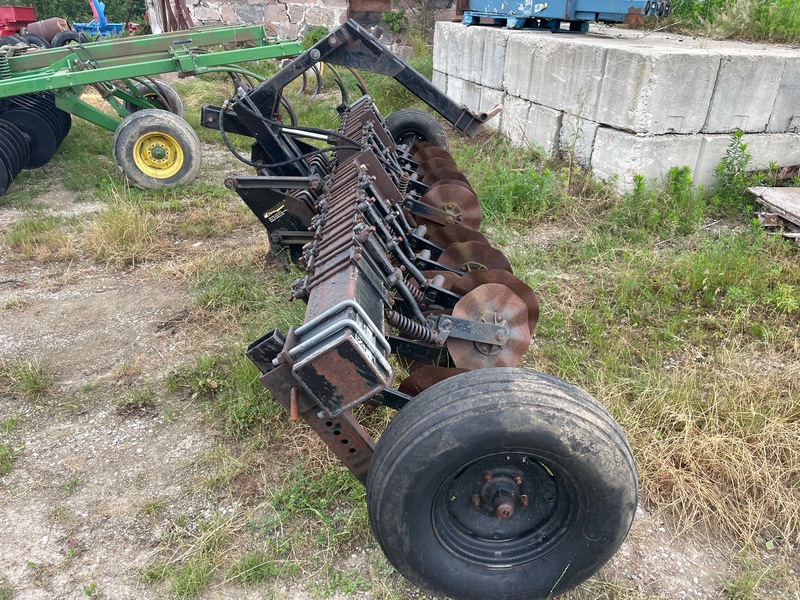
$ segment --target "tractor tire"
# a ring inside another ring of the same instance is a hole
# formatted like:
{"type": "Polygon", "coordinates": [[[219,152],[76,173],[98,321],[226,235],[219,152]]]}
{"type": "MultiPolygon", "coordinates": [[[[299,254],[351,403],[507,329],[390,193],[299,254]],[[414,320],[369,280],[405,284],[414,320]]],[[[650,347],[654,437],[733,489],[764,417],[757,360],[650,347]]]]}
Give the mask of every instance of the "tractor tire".
{"type": "Polygon", "coordinates": [[[197,176],[200,170],[202,150],[197,134],[186,121],[170,112],[156,109],[145,109],[131,114],[123,120],[116,130],[112,142],[112,152],[115,161],[129,182],[138,187],[148,189],[159,189],[179,184],[190,184],[197,176]]]}
{"type": "Polygon", "coordinates": [[[91,40],[84,33],[70,30],[60,32],[54,36],[51,42],[51,47],[56,48],[69,45],[80,44],[89,42],[91,40]]]}
{"type": "MultiPolygon", "coordinates": [[[[152,104],[152,108],[168,111],[180,117],[184,117],[184,106],[181,97],[171,86],[164,82],[155,80],[149,85],[142,82],[135,82],[135,87],[143,96],[146,100],[152,104]]],[[[125,100],[124,107],[131,113],[137,112],[144,109],[125,100]]]]}
{"type": "Polygon", "coordinates": [[[410,146],[417,142],[426,142],[446,150],[449,149],[445,132],[441,125],[430,115],[424,111],[413,109],[401,109],[390,114],[384,121],[396,144],[401,145],[405,144],[410,146]]]}
{"type": "Polygon", "coordinates": [[[44,49],[51,48],[50,44],[47,40],[37,34],[26,33],[19,36],[27,43],[32,46],[38,47],[44,49]]]}
{"type": "Polygon", "coordinates": [[[617,423],[597,401],[580,389],[552,376],[526,369],[493,368],[472,371],[446,379],[421,392],[392,420],[376,446],[367,481],[367,499],[371,528],[388,559],[405,578],[431,593],[464,600],[531,600],[548,598],[581,584],[611,558],[626,536],[637,508],[637,473],[632,453],[617,423]]]}

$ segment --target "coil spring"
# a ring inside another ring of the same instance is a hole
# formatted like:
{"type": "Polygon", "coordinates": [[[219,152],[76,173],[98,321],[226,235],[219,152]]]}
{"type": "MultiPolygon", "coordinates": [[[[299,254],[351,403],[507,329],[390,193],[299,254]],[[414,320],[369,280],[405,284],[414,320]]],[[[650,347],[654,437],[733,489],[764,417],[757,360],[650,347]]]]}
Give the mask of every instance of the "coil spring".
{"type": "Polygon", "coordinates": [[[425,296],[423,291],[419,288],[417,283],[410,275],[406,274],[404,279],[405,279],[406,286],[418,304],[422,304],[425,300],[425,296]]]}
{"type": "Polygon", "coordinates": [[[11,78],[11,71],[7,56],[0,56],[0,79],[7,79],[11,78]]]}
{"type": "Polygon", "coordinates": [[[407,172],[403,171],[399,176],[398,189],[400,193],[401,198],[405,198],[407,193],[410,176],[407,172]]]}
{"type": "Polygon", "coordinates": [[[436,339],[436,335],[433,331],[401,314],[396,311],[391,310],[386,312],[386,319],[389,324],[411,338],[419,341],[423,343],[431,343],[436,339]]]}

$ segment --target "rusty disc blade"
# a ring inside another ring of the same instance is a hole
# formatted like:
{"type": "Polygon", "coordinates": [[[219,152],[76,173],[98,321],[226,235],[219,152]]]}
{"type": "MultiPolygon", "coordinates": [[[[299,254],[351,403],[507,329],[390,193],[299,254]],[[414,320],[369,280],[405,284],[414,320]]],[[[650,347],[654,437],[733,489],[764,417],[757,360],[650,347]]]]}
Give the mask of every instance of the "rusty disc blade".
{"type": "Polygon", "coordinates": [[[459,223],[454,223],[433,231],[428,238],[430,242],[439,246],[442,248],[446,248],[453,244],[468,241],[477,241],[490,246],[488,239],[480,232],[465,226],[459,223]]]}
{"type": "Polygon", "coordinates": [[[438,262],[446,266],[465,272],[480,270],[501,269],[512,272],[511,264],[502,252],[486,244],[475,241],[468,241],[451,245],[440,255],[438,262]]]}
{"type": "Polygon", "coordinates": [[[454,284],[462,277],[459,274],[452,271],[440,270],[429,270],[425,271],[422,271],[422,275],[426,277],[429,280],[433,280],[436,276],[441,275],[444,279],[444,283],[440,287],[447,289],[451,289],[454,284]]]}
{"type": "Polygon", "coordinates": [[[470,190],[474,192],[473,188],[466,182],[459,179],[455,179],[451,180],[441,180],[429,185],[428,190],[444,185],[457,185],[465,188],[470,190]]]}
{"type": "Polygon", "coordinates": [[[432,158],[440,158],[449,160],[454,164],[456,164],[451,154],[445,149],[434,146],[430,146],[420,150],[413,154],[411,158],[417,163],[421,163],[432,158]]]}
{"type": "Polygon", "coordinates": [[[453,316],[460,318],[503,326],[508,330],[507,338],[499,345],[477,342],[449,337],[446,343],[447,349],[457,367],[471,369],[516,366],[530,344],[531,336],[528,326],[528,310],[525,302],[505,285],[490,282],[476,288],[463,297],[453,309],[453,316]]]}
{"type": "MultiPolygon", "coordinates": [[[[419,201],[427,205],[444,211],[453,216],[453,222],[459,223],[471,229],[479,229],[482,219],[482,212],[477,197],[473,191],[457,185],[442,186],[430,189],[423,194],[419,201]]],[[[428,221],[424,216],[420,215],[419,217],[428,221]]]]}
{"type": "Polygon", "coordinates": [[[420,141],[415,143],[409,148],[408,153],[412,156],[421,150],[434,146],[430,142],[420,141]]]}
{"type": "Polygon", "coordinates": [[[444,168],[451,169],[457,169],[457,166],[454,161],[441,158],[431,158],[418,164],[416,171],[424,176],[425,174],[435,170],[444,168]]]}
{"type": "Polygon", "coordinates": [[[470,369],[462,368],[451,368],[432,365],[424,365],[415,370],[413,374],[409,375],[399,386],[399,391],[409,395],[415,395],[437,383],[455,375],[467,372],[470,369]]]}
{"type": "Polygon", "coordinates": [[[423,184],[430,185],[438,181],[452,179],[459,180],[468,183],[468,181],[461,171],[451,168],[439,168],[425,174],[422,180],[423,184]]]}
{"type": "Polygon", "coordinates": [[[513,291],[526,304],[528,311],[528,321],[529,331],[533,333],[538,322],[539,310],[538,296],[528,285],[511,273],[502,269],[493,269],[482,271],[472,271],[455,280],[451,288],[453,292],[464,295],[482,285],[489,283],[498,283],[504,285],[513,291]]]}

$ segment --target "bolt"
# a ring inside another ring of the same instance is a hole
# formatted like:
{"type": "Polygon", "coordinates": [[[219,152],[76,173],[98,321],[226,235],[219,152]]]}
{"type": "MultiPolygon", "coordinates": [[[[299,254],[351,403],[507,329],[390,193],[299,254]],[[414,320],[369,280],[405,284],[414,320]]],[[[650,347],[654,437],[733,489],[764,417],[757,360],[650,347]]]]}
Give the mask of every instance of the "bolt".
{"type": "Polygon", "coordinates": [[[500,330],[496,332],[496,341],[501,342],[502,342],[506,341],[508,337],[507,333],[503,330],[500,330]]]}
{"type": "Polygon", "coordinates": [[[479,494],[472,494],[471,499],[472,505],[477,508],[480,506],[481,502],[479,494]]]}
{"type": "Polygon", "coordinates": [[[491,472],[487,471],[486,470],[483,474],[483,478],[485,482],[489,483],[493,480],[493,476],[491,472]]]}
{"type": "Polygon", "coordinates": [[[520,472],[516,472],[513,476],[514,481],[518,487],[522,485],[522,475],[520,472]]]}
{"type": "Polygon", "coordinates": [[[528,504],[529,500],[527,495],[521,495],[519,499],[520,504],[523,508],[528,506],[528,504]]]}
{"type": "Polygon", "coordinates": [[[509,497],[501,497],[496,499],[493,505],[495,510],[495,516],[499,519],[504,519],[513,515],[514,509],[513,499],[509,497]]]}

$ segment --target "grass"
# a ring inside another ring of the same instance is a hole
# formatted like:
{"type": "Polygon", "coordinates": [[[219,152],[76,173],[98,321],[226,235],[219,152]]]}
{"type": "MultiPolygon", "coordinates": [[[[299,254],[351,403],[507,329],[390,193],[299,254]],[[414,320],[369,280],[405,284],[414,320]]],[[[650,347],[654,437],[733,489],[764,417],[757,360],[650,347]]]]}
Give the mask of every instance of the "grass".
{"type": "Polygon", "coordinates": [[[51,393],[54,380],[53,374],[37,359],[7,362],[0,362],[0,383],[10,391],[27,399],[36,400],[51,393]]]}
{"type": "Polygon", "coordinates": [[[800,40],[800,9],[794,0],[675,0],[668,23],[672,23],[692,33],[719,38],[732,38],[797,44],[800,40]]]}
{"type": "Polygon", "coordinates": [[[159,234],[162,224],[162,219],[139,206],[122,200],[118,193],[114,200],[96,216],[95,220],[86,229],[83,240],[84,249],[95,261],[119,267],[140,264],[155,254],[163,247],[164,240],[159,234]]]}
{"type": "MultiPolygon", "coordinates": [[[[720,591],[730,598],[764,598],[770,585],[784,585],[773,564],[800,540],[800,457],[796,449],[800,428],[800,344],[800,267],[795,246],[753,228],[742,189],[748,184],[746,149],[736,139],[718,173],[720,188],[713,194],[692,189],[686,169],[673,168],[662,187],[637,178],[632,192],[618,195],[572,165],[547,160],[534,149],[517,149],[495,135],[484,135],[471,142],[452,140],[453,154],[479,194],[487,234],[511,259],[517,274],[540,292],[543,313],[535,341],[523,364],[567,378],[599,398],[621,423],[634,450],[640,472],[642,504],[680,531],[692,531],[766,557],[765,561],[732,559],[731,571],[720,591]],[[540,244],[539,231],[554,231],[554,237],[540,244]]],[[[261,586],[290,583],[308,587],[318,598],[370,589],[374,598],[404,598],[413,595],[380,553],[370,534],[362,488],[303,424],[293,424],[257,380],[257,371],[241,353],[246,344],[275,326],[284,331],[303,320],[304,304],[285,301],[295,274],[264,262],[265,243],[246,248],[232,234],[256,221],[216,179],[186,188],[144,192],[122,188],[113,169],[76,161],[66,152],[50,168],[73,174],[96,169],[84,179],[73,177],[64,185],[84,192],[97,185],[106,207],[83,228],[46,215],[33,216],[4,242],[18,256],[44,245],[49,236],[68,235],[78,256],[116,267],[151,263],[153,275],[187,282],[191,292],[187,325],[215,335],[215,347],[197,352],[163,381],[168,393],[199,406],[220,434],[210,452],[197,462],[192,494],[207,512],[185,515],[160,496],[142,501],[138,513],[144,524],[169,523],[141,578],[160,595],[187,598],[213,594],[216,585],[261,586]],[[365,554],[368,562],[355,570],[340,557],[365,554]]],[[[36,400],[52,391],[52,375],[37,361],[0,364],[0,390],[36,400]]],[[[302,123],[329,128],[338,96],[328,72],[322,99],[311,101],[288,90],[302,123]]],[[[179,83],[192,123],[204,99],[225,99],[229,85],[220,78],[179,83]]],[[[611,576],[592,579],[569,598],[641,599],[641,593],[611,576]]],[[[377,76],[365,76],[384,114],[411,104],[406,93],[377,76]]],[[[124,412],[151,410],[151,390],[127,396],[118,407],[124,412]]],[[[105,152],[100,132],[89,127],[79,141],[96,152],[105,152]]],[[[366,424],[379,433],[391,415],[379,410],[366,424]]],[[[76,476],[65,481],[61,491],[73,494],[82,482],[76,476]]],[[[218,144],[218,133],[201,129],[204,141],[218,144]]],[[[6,434],[16,426],[15,416],[0,422],[6,434]]],[[[4,447],[10,461],[14,448],[0,445],[0,474],[4,447]]],[[[431,67],[427,56],[415,65],[423,72],[431,67]]]]}
{"type": "Polygon", "coordinates": [[[4,237],[4,244],[13,254],[43,262],[59,261],[73,259],[76,254],[72,239],[64,229],[64,223],[62,219],[37,213],[35,216],[23,218],[17,221],[11,229],[4,237]]]}

